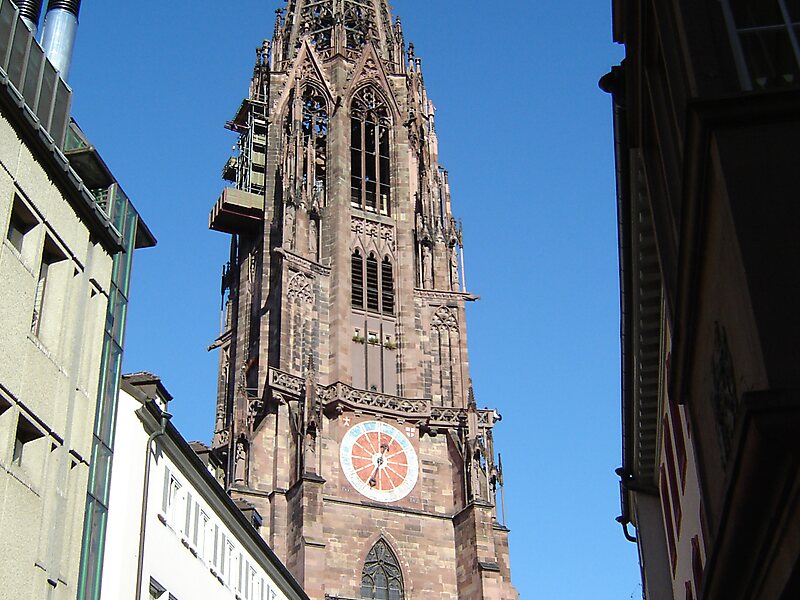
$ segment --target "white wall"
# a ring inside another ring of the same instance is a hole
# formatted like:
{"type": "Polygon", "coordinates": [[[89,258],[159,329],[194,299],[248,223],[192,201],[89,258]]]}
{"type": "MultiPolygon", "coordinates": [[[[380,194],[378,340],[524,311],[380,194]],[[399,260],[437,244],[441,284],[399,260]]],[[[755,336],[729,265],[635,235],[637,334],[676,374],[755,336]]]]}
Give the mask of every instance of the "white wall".
{"type": "MultiPolygon", "coordinates": [[[[146,599],[151,577],[166,589],[164,600],[171,594],[179,600],[214,600],[239,597],[243,600],[287,600],[286,596],[266,573],[266,556],[255,557],[244,548],[243,535],[232,515],[220,509],[211,488],[192,484],[193,477],[177,466],[180,462],[165,454],[163,440],[154,444],[157,448],[151,467],[145,542],[142,596],[146,599]],[[164,511],[164,485],[174,490],[164,511]],[[187,505],[190,509],[187,531],[187,505]],[[241,586],[239,576],[241,566],[241,586]]],[[[102,595],[103,600],[134,598],[145,452],[148,434],[135,412],[142,404],[121,390],[112,476],[102,595]]]]}

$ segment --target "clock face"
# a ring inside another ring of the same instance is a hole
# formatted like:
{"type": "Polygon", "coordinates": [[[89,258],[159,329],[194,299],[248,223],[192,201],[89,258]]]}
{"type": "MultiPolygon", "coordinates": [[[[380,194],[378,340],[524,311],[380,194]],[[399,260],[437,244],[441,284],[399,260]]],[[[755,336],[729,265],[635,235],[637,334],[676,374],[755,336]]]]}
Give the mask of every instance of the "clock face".
{"type": "Polygon", "coordinates": [[[377,421],[366,421],[353,426],[344,435],[340,449],[340,461],[346,478],[355,489],[364,496],[372,500],[382,502],[395,502],[407,496],[414,487],[418,479],[419,467],[416,453],[411,443],[406,436],[393,426],[377,421]]]}

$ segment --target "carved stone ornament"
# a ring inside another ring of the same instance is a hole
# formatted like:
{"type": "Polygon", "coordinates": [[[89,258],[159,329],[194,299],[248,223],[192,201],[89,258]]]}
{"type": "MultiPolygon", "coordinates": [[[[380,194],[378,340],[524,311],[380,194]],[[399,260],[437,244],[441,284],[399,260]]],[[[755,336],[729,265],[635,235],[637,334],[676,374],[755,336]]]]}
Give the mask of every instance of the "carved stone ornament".
{"type": "Polygon", "coordinates": [[[415,296],[430,301],[436,301],[441,302],[465,300],[468,301],[474,301],[479,299],[478,296],[468,293],[457,291],[431,290],[426,290],[417,288],[419,289],[415,289],[415,296]]]}
{"type": "Polygon", "coordinates": [[[304,379],[276,369],[269,369],[269,379],[270,387],[274,390],[276,389],[288,393],[297,397],[301,395],[305,384],[304,379]]]}
{"type": "Polygon", "coordinates": [[[236,442],[235,453],[235,470],[234,481],[238,484],[246,484],[247,453],[248,453],[247,442],[242,435],[236,442]]]}
{"type": "Polygon", "coordinates": [[[318,227],[316,219],[312,218],[309,221],[309,254],[313,260],[317,260],[318,250],[318,244],[319,238],[318,227]]]}
{"type": "Polygon", "coordinates": [[[379,75],[379,71],[378,67],[373,59],[369,58],[365,63],[360,76],[361,79],[378,79],[379,75]]]}
{"type": "MultiPolygon", "coordinates": [[[[342,406],[347,408],[373,414],[389,413],[407,418],[427,421],[428,425],[440,428],[458,428],[467,422],[468,410],[462,408],[431,406],[431,400],[416,398],[406,398],[353,388],[343,383],[339,382],[328,386],[316,385],[316,396],[328,415],[342,413],[342,406]]],[[[272,368],[269,371],[269,381],[273,397],[282,396],[279,392],[284,392],[298,399],[305,393],[305,380],[301,377],[272,368]]],[[[501,418],[495,410],[476,410],[478,424],[483,428],[491,428],[501,418]]]]}
{"type": "Polygon", "coordinates": [[[230,437],[229,430],[226,428],[215,431],[214,440],[214,447],[226,446],[228,444],[230,437]]]}
{"type": "MultiPolygon", "coordinates": [[[[447,426],[456,427],[466,422],[468,413],[466,409],[436,406],[432,406],[430,410],[430,422],[439,426],[447,426]]],[[[479,424],[491,427],[495,421],[495,411],[489,410],[477,410],[479,424]]]]}
{"type": "Polygon", "coordinates": [[[439,307],[434,314],[431,323],[432,328],[437,329],[447,329],[458,330],[459,328],[458,320],[450,309],[446,307],[439,307]]]}
{"type": "Polygon", "coordinates": [[[358,217],[351,217],[351,232],[355,237],[365,236],[372,238],[377,242],[381,240],[385,241],[393,250],[394,246],[394,227],[390,225],[385,224],[358,217]]]}
{"type": "Polygon", "coordinates": [[[364,234],[365,230],[365,220],[360,218],[351,218],[351,232],[357,236],[364,234]]]}
{"type": "Polygon", "coordinates": [[[295,217],[295,209],[294,204],[288,203],[285,205],[284,226],[284,242],[288,248],[293,249],[294,245],[295,217]]]}
{"type": "Polygon", "coordinates": [[[257,418],[261,413],[264,406],[264,402],[259,397],[253,396],[248,396],[248,420],[251,425],[255,422],[257,418]]]}
{"type": "MultiPolygon", "coordinates": [[[[330,276],[331,268],[317,263],[301,256],[291,251],[288,251],[282,248],[275,248],[273,252],[278,255],[283,257],[287,265],[296,270],[300,270],[304,271],[308,274],[314,273],[325,276],[330,276]]],[[[311,274],[307,276],[313,277],[311,274]]]]}
{"type": "Polygon", "coordinates": [[[299,69],[298,68],[297,75],[298,79],[305,81],[311,80],[318,81],[319,77],[317,76],[317,72],[310,58],[307,55],[306,57],[299,69]]]}
{"type": "Polygon", "coordinates": [[[374,87],[368,85],[357,92],[352,101],[351,112],[354,116],[358,116],[364,118],[368,115],[378,119],[381,124],[390,125],[389,114],[388,108],[382,96],[376,91],[374,87]]]}
{"type": "Polygon", "coordinates": [[[301,302],[310,304],[314,302],[315,295],[314,292],[314,280],[310,277],[302,273],[296,273],[291,278],[288,285],[287,298],[291,301],[301,302]]]}

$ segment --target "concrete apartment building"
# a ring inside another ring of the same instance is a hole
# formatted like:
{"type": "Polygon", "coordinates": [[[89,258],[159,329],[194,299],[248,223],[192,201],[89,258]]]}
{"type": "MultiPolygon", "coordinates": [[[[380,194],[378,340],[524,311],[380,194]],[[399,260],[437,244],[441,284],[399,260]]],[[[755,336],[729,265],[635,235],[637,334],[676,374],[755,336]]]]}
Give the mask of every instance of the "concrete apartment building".
{"type": "MultiPolygon", "coordinates": [[[[0,6],[0,221],[4,233],[0,250],[0,509],[0,551],[4,557],[0,575],[0,598],[75,599],[92,568],[80,570],[82,552],[91,566],[90,550],[98,536],[84,543],[84,513],[103,516],[91,501],[95,497],[108,501],[103,490],[113,442],[113,418],[119,374],[131,259],[134,248],[154,245],[154,240],[104,163],[69,115],[72,92],[62,76],[68,72],[62,41],[50,35],[52,55],[34,39],[41,3],[1,1],[0,6]]],[[[46,21],[52,29],[77,19],[77,2],[51,2],[46,21]]]]}
{"type": "Polygon", "coordinates": [[[614,0],[614,40],[625,45],[626,59],[600,80],[601,87],[613,95],[617,174],[622,307],[623,465],[621,469],[622,523],[628,538],[638,544],[645,598],[656,600],[787,600],[800,597],[800,355],[796,341],[800,335],[800,239],[798,235],[800,174],[800,4],[789,0],[676,0],[672,2],[614,0]]]}
{"type": "Polygon", "coordinates": [[[223,470],[212,454],[196,443],[187,443],[164,414],[171,397],[157,377],[146,372],[124,376],[119,401],[116,442],[110,498],[112,509],[109,516],[101,598],[111,600],[121,599],[262,600],[308,600],[307,596],[257,532],[262,517],[249,506],[237,506],[218,482],[223,470]],[[143,504],[143,492],[146,488],[146,499],[143,504]]]}

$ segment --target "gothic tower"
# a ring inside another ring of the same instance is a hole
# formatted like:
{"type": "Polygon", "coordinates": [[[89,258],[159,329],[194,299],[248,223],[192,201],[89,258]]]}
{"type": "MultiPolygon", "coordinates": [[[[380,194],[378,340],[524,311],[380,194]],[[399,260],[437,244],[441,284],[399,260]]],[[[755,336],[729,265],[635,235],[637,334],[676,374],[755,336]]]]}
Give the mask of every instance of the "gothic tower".
{"type": "Polygon", "coordinates": [[[227,465],[227,486],[233,496],[253,504],[263,517],[261,533],[313,598],[461,599],[518,598],[510,579],[507,530],[497,517],[496,502],[503,475],[494,453],[492,431],[499,413],[476,408],[468,369],[465,303],[476,298],[465,290],[461,230],[452,213],[448,174],[439,166],[433,107],[426,94],[419,58],[405,45],[400,20],[392,21],[386,0],[291,0],[278,12],[272,41],[258,48],[250,90],[228,128],[238,134],[237,150],[224,169],[223,178],[231,182],[211,211],[210,228],[232,234],[230,260],[223,271],[223,332],[213,346],[221,351],[214,447],[227,465]]]}

